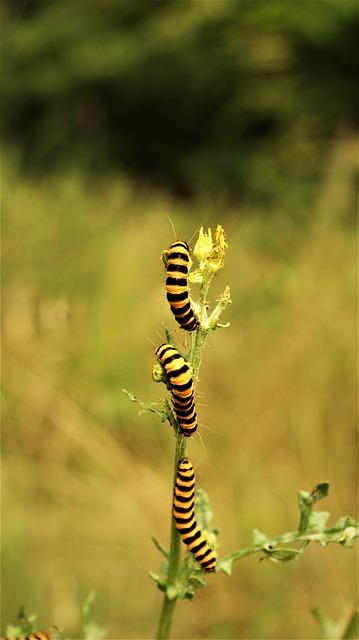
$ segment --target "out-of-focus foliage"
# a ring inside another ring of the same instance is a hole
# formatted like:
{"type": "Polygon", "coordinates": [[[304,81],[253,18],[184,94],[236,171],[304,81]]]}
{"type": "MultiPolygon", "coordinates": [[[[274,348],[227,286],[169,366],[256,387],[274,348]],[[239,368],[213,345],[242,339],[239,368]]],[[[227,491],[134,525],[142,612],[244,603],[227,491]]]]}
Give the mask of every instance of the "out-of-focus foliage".
{"type": "MultiPolygon", "coordinates": [[[[6,152],[3,197],[3,496],[2,633],[22,605],[38,614],[39,628],[59,627],[67,637],[82,637],[81,605],[92,588],[96,590],[96,625],[113,638],[148,638],[154,631],[159,611],[159,597],[146,572],[157,565],[158,555],[150,535],[168,544],[174,434],[164,422],[130,402],[122,387],[151,402],[161,394],[151,379],[154,345],[163,342],[166,321],[182,342],[165,300],[161,253],[174,239],[165,211],[173,218],[179,238],[188,239],[200,225],[223,224],[230,244],[217,292],[230,282],[233,303],[228,310],[229,330],[213,333],[204,358],[197,398],[201,438],[190,439],[189,455],[196,459],[198,484],[210,495],[222,557],[250,543],[251,530],[258,528],[269,536],[297,526],[296,492],[325,478],[332,487],[326,504],[334,522],[344,513],[356,514],[355,419],[356,412],[354,175],[355,166],[356,1],[350,0],[276,1],[8,0],[3,2],[3,123],[6,152]],[[172,195],[197,196],[183,200],[172,195]]],[[[221,574],[209,578],[210,588],[200,592],[197,603],[183,602],[174,623],[176,637],[215,638],[314,638],[319,631],[309,612],[315,606],[335,620],[353,604],[355,576],[354,550],[310,547],[299,562],[278,564],[247,558],[236,564],[231,579],[221,574]]]]}
{"type": "Polygon", "coordinates": [[[307,2],[227,0],[204,1],[90,0],[78,2],[23,0],[8,0],[3,7],[5,25],[3,95],[5,133],[9,143],[19,150],[19,164],[27,171],[61,170],[69,166],[82,167],[93,174],[117,168],[173,189],[182,194],[220,194],[224,197],[246,196],[269,207],[280,199],[299,209],[321,175],[323,162],[333,135],[354,125],[356,107],[356,67],[358,34],[357,27],[358,8],[356,0],[332,0],[307,2]]]}
{"type": "MultiPolygon", "coordinates": [[[[198,225],[223,224],[229,245],[220,278],[213,283],[213,300],[227,282],[231,284],[232,304],[225,313],[232,326],[212,333],[204,356],[197,396],[200,438],[190,438],[188,453],[196,462],[197,484],[209,494],[221,558],[250,544],[255,527],[270,537],[298,526],[298,509],[294,499],[299,488],[309,489],[325,478],[332,487],[324,505],[334,523],[346,512],[356,517],[356,366],[355,331],[356,243],[352,212],[355,139],[343,137],[336,138],[323,166],[324,176],[305,226],[282,211],[269,219],[256,209],[226,208],[211,213],[199,202],[190,206],[155,192],[141,192],[130,182],[108,180],[95,188],[74,175],[36,184],[12,174],[7,180],[3,218],[3,503],[2,626],[15,619],[20,604],[38,614],[38,628],[59,627],[66,637],[82,638],[81,606],[90,590],[96,589],[95,623],[108,631],[108,638],[147,638],[154,633],[159,613],[159,595],[146,574],[159,565],[152,535],[168,546],[174,438],[170,426],[131,401],[120,391],[124,387],[150,402],[165,394],[151,379],[155,346],[163,342],[166,322],[183,350],[185,341],[170,314],[165,296],[162,252],[174,239],[165,212],[170,213],[180,238],[189,239],[198,225]]],[[[355,604],[356,549],[310,545],[299,562],[259,562],[255,555],[234,564],[232,576],[208,576],[209,588],[199,592],[195,602],[182,602],[174,620],[174,637],[215,639],[262,638],[318,638],[319,630],[309,611],[316,606],[334,621],[355,604]]]]}

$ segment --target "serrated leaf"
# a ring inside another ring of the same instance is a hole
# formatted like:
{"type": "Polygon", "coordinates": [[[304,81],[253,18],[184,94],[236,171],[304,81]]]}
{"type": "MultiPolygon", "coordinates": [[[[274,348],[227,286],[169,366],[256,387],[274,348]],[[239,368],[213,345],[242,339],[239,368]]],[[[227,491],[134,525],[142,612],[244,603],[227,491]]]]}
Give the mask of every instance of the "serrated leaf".
{"type": "Polygon", "coordinates": [[[322,532],[325,530],[327,522],[330,516],[330,512],[313,512],[310,514],[308,527],[311,531],[322,532]]]}
{"type": "Polygon", "coordinates": [[[217,562],[217,571],[221,571],[222,572],[226,575],[232,575],[233,562],[237,558],[233,556],[227,556],[217,562]]]}
{"type": "Polygon", "coordinates": [[[268,547],[263,549],[263,550],[269,558],[275,562],[287,562],[298,558],[302,553],[302,551],[297,549],[281,548],[268,549],[268,547]]]}
{"type": "Polygon", "coordinates": [[[148,574],[151,579],[155,582],[158,583],[160,581],[160,577],[155,573],[150,570],[148,570],[148,574]]]}
{"type": "Polygon", "coordinates": [[[255,546],[259,545],[263,545],[269,541],[269,539],[267,535],[257,529],[254,529],[252,533],[252,545],[255,546]]]}
{"type": "Polygon", "coordinates": [[[171,585],[169,586],[168,586],[166,590],[166,594],[169,600],[172,600],[178,597],[179,593],[177,586],[171,585]]]}
{"type": "Polygon", "coordinates": [[[342,530],[348,527],[353,527],[357,528],[359,525],[359,523],[354,519],[350,516],[348,515],[346,516],[342,516],[337,522],[334,526],[333,529],[342,530]]]}
{"type": "Polygon", "coordinates": [[[176,597],[180,599],[191,599],[194,595],[195,591],[194,589],[194,585],[193,585],[189,583],[187,584],[177,585],[177,595],[176,597]]]}
{"type": "Polygon", "coordinates": [[[329,483],[325,481],[320,483],[319,483],[312,492],[311,495],[312,502],[313,504],[318,501],[323,499],[328,496],[329,492],[329,483]]]}
{"type": "Polygon", "coordinates": [[[298,499],[298,504],[301,515],[299,527],[299,531],[302,533],[305,532],[308,526],[310,514],[311,514],[310,494],[306,491],[300,490],[297,497],[298,499]]]}
{"type": "Polygon", "coordinates": [[[196,588],[201,587],[206,587],[207,585],[202,573],[198,572],[191,574],[190,578],[189,578],[196,588]]]}
{"type": "Polygon", "coordinates": [[[343,533],[343,534],[339,540],[340,544],[341,544],[345,547],[349,547],[349,548],[353,546],[353,541],[357,536],[358,538],[359,534],[358,528],[349,526],[351,527],[346,527],[343,533]]]}
{"type": "Polygon", "coordinates": [[[201,530],[204,531],[208,530],[210,522],[213,516],[213,514],[208,496],[205,491],[199,488],[196,492],[195,499],[195,503],[194,508],[197,522],[201,530]]]}

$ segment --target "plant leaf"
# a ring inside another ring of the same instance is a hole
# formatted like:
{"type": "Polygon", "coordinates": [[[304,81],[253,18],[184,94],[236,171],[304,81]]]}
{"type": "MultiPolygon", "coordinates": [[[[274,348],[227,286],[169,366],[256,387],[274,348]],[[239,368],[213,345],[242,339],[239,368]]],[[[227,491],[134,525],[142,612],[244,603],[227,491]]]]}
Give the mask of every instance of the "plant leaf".
{"type": "Polygon", "coordinates": [[[207,531],[209,528],[209,524],[213,516],[213,514],[208,496],[205,491],[199,488],[196,492],[195,499],[195,513],[198,524],[201,530],[207,531]]]}
{"type": "Polygon", "coordinates": [[[263,546],[270,540],[267,535],[257,529],[254,529],[252,535],[252,545],[255,546],[259,545],[263,546]]]}
{"type": "Polygon", "coordinates": [[[83,618],[83,625],[85,640],[102,640],[105,636],[107,632],[106,628],[102,628],[95,623],[93,619],[93,606],[95,599],[96,595],[94,590],[91,590],[86,598],[82,608],[83,618]]]}
{"type": "Polygon", "coordinates": [[[342,636],[342,640],[354,640],[358,638],[359,632],[358,634],[359,618],[359,612],[357,611],[353,611],[350,617],[346,627],[342,636]]]}
{"type": "Polygon", "coordinates": [[[313,512],[310,514],[308,527],[312,532],[314,531],[321,532],[325,531],[326,525],[329,518],[330,514],[329,512],[313,512]]]}
{"type": "Polygon", "coordinates": [[[287,562],[291,560],[296,559],[302,554],[302,549],[284,548],[278,548],[268,549],[268,547],[264,547],[263,550],[270,559],[275,562],[287,562]]]}
{"type": "Polygon", "coordinates": [[[234,559],[236,558],[227,557],[226,558],[219,560],[217,564],[217,571],[220,571],[229,576],[232,575],[233,565],[234,559]]]}
{"type": "Polygon", "coordinates": [[[152,536],[151,538],[155,546],[166,559],[168,559],[169,555],[169,553],[165,548],[157,539],[155,536],[152,536]]]}

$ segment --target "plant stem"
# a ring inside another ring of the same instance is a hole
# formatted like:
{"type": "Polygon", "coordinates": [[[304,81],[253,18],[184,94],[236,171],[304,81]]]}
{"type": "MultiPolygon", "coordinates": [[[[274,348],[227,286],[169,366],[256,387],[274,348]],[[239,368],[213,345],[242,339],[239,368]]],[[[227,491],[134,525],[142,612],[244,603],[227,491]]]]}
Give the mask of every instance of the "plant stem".
{"type": "MultiPolygon", "coordinates": [[[[180,552],[181,538],[176,528],[171,509],[171,532],[170,549],[168,561],[168,573],[166,589],[163,600],[157,634],[157,640],[167,640],[169,637],[173,614],[177,598],[175,597],[169,598],[168,595],[170,588],[175,586],[177,578],[180,560],[180,552]]],[[[204,329],[200,326],[192,336],[192,346],[189,361],[192,370],[193,384],[195,388],[198,381],[201,360],[206,338],[209,332],[209,329],[204,329]]],[[[176,435],[176,446],[174,460],[174,469],[173,488],[176,481],[178,465],[180,460],[185,456],[186,450],[186,438],[178,431],[176,435]]],[[[211,278],[209,278],[202,283],[199,300],[200,304],[202,318],[206,319],[206,299],[211,278]]]]}
{"type": "MultiPolygon", "coordinates": [[[[175,586],[179,566],[180,556],[180,536],[175,526],[174,519],[171,517],[171,532],[170,549],[168,561],[168,570],[167,589],[164,595],[160,617],[157,634],[157,640],[166,640],[169,636],[173,613],[176,602],[176,598],[170,599],[167,594],[168,587],[175,586]]],[[[174,463],[174,474],[173,487],[175,483],[179,461],[185,455],[186,445],[186,438],[179,431],[176,436],[176,445],[174,463]]]]}

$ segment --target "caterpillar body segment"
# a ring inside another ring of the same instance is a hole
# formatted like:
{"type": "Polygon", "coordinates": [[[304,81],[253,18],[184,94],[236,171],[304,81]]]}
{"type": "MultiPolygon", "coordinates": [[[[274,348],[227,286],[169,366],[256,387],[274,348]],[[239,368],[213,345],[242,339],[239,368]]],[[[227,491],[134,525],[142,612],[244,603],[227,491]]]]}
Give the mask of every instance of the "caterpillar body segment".
{"type": "Polygon", "coordinates": [[[15,638],[1,638],[1,640],[50,640],[50,635],[46,632],[39,632],[35,633],[30,633],[30,634],[25,636],[25,635],[18,636],[15,638]]]}
{"type": "Polygon", "coordinates": [[[168,250],[164,252],[166,267],[166,285],[167,299],[177,322],[184,329],[188,331],[193,331],[198,327],[199,323],[195,316],[189,299],[188,276],[190,262],[189,247],[187,242],[179,241],[172,244],[168,250]]]}
{"type": "Polygon", "coordinates": [[[190,436],[196,431],[198,424],[194,401],[193,382],[189,366],[184,359],[172,345],[166,343],[159,346],[156,351],[156,355],[159,361],[165,369],[172,398],[172,403],[181,432],[186,436],[190,436]]]}
{"type": "Polygon", "coordinates": [[[215,572],[216,568],[216,558],[214,552],[210,547],[204,537],[197,523],[194,512],[194,499],[195,477],[191,462],[186,457],[179,462],[174,492],[173,505],[173,515],[176,527],[180,534],[183,541],[188,547],[205,572],[215,572]]]}

